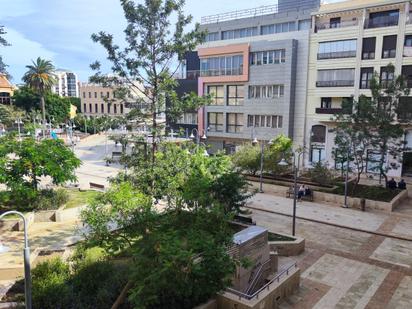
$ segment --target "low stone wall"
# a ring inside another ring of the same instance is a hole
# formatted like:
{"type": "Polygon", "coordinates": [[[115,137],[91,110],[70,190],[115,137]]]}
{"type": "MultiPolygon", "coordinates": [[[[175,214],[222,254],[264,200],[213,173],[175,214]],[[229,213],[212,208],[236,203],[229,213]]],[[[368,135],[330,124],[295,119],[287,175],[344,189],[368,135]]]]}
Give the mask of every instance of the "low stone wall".
{"type": "Polygon", "coordinates": [[[234,294],[227,292],[225,292],[217,297],[217,309],[235,308],[238,309],[269,309],[278,308],[279,304],[286,298],[293,294],[299,287],[300,283],[300,270],[296,268],[290,271],[288,275],[280,278],[279,282],[275,282],[270,285],[269,289],[266,289],[259,294],[260,297],[249,300],[242,298],[234,294]]]}
{"type": "MultiPolygon", "coordinates": [[[[14,219],[9,219],[5,218],[0,224],[0,226],[2,230],[19,231],[23,231],[24,229],[24,224],[23,219],[18,218],[14,219]]],[[[33,212],[30,212],[25,214],[27,226],[29,228],[31,224],[35,221],[35,217],[33,212]]]]}
{"type": "Polygon", "coordinates": [[[269,241],[270,250],[276,252],[280,256],[284,256],[288,257],[291,256],[297,256],[301,254],[305,251],[305,239],[300,237],[293,237],[297,239],[294,241],[269,241]]]}
{"type": "MultiPolygon", "coordinates": [[[[391,212],[408,197],[408,190],[404,190],[396,196],[391,202],[384,202],[365,199],[365,203],[366,209],[383,211],[386,212],[391,212]]],[[[318,203],[331,204],[335,206],[340,206],[344,205],[344,196],[335,194],[315,191],[313,193],[313,201],[318,203]]],[[[286,197],[287,187],[274,184],[263,183],[263,191],[266,193],[284,197],[286,197]]],[[[361,209],[361,199],[359,198],[348,197],[348,203],[349,207],[357,209],[361,209]]],[[[259,183],[250,181],[251,186],[254,190],[259,188],[259,183]]]]}
{"type": "Polygon", "coordinates": [[[204,304],[199,305],[192,309],[218,309],[217,300],[215,299],[213,299],[204,304]]]}

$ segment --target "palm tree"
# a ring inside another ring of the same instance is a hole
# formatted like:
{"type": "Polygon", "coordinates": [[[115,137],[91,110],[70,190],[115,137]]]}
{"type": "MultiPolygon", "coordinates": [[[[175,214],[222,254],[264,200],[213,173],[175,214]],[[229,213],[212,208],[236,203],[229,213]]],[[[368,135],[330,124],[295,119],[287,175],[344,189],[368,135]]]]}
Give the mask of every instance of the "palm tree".
{"type": "Polygon", "coordinates": [[[43,137],[47,136],[46,135],[46,121],[45,98],[45,94],[49,91],[56,81],[55,76],[53,73],[55,69],[51,61],[42,59],[39,56],[36,61],[32,61],[32,65],[28,65],[25,67],[29,70],[23,75],[23,80],[28,86],[36,91],[40,95],[42,112],[43,124],[43,137]]]}

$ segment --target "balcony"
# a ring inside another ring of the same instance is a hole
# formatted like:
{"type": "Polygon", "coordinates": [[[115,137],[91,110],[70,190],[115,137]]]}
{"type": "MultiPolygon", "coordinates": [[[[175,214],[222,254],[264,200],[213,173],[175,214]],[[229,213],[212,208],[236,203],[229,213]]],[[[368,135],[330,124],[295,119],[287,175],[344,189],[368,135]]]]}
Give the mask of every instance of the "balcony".
{"type": "Polygon", "coordinates": [[[243,68],[230,68],[226,69],[217,69],[203,70],[200,72],[200,76],[204,77],[221,76],[230,76],[243,75],[243,68]]]}
{"type": "Polygon", "coordinates": [[[334,80],[332,81],[317,81],[316,83],[316,87],[350,87],[354,86],[354,80],[334,80]]]}
{"type": "Polygon", "coordinates": [[[178,72],[173,75],[174,78],[176,79],[193,80],[197,80],[200,75],[200,70],[189,70],[185,72],[178,72]]]}
{"type": "Polygon", "coordinates": [[[316,108],[315,110],[316,114],[333,114],[331,115],[343,113],[343,109],[341,108],[316,108]]]}
{"type": "Polygon", "coordinates": [[[323,30],[339,28],[351,27],[358,26],[359,23],[357,19],[349,21],[343,21],[339,23],[333,23],[327,22],[321,23],[317,23],[315,28],[315,32],[323,30]]]}
{"type": "Polygon", "coordinates": [[[317,55],[317,59],[319,60],[330,59],[345,58],[349,58],[356,57],[356,51],[342,51],[340,52],[321,53],[318,53],[317,55]]]}
{"type": "Polygon", "coordinates": [[[371,19],[366,19],[365,22],[364,28],[367,29],[371,29],[375,28],[384,27],[397,26],[398,24],[399,16],[381,16],[383,17],[378,17],[371,19]]]}

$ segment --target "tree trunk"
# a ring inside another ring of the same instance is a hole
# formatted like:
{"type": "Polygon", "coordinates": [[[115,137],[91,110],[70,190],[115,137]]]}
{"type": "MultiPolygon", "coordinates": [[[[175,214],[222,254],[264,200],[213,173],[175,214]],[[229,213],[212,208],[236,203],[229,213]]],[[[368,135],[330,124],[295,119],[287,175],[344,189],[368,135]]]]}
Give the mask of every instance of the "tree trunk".
{"type": "Polygon", "coordinates": [[[43,126],[42,124],[43,134],[43,138],[47,137],[46,136],[46,117],[45,100],[44,95],[41,95],[41,102],[42,114],[43,126]]]}

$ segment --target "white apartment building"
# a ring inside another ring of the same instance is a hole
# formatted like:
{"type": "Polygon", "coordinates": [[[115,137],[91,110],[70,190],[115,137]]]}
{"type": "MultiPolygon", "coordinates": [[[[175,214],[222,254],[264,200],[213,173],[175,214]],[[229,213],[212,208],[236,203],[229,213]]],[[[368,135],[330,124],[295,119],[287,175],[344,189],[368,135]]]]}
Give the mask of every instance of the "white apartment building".
{"type": "MultiPolygon", "coordinates": [[[[306,108],[305,145],[309,150],[309,154],[305,159],[306,164],[322,161],[328,162],[330,167],[335,167],[333,155],[334,141],[334,134],[328,131],[334,127],[333,115],[342,111],[342,101],[352,96],[356,99],[362,94],[370,97],[369,82],[375,71],[379,74],[381,82],[393,81],[394,76],[402,74],[407,79],[408,85],[412,85],[412,7],[409,1],[389,0],[351,0],[347,1],[322,5],[318,12],[312,14],[312,28],[310,41],[307,110],[306,108]],[[387,72],[387,64],[392,64],[396,67],[394,72],[387,72]]],[[[403,167],[389,171],[389,176],[399,177],[412,172],[412,153],[405,152],[403,158],[403,167]]],[[[412,148],[412,129],[405,136],[408,146],[412,148]]],[[[404,97],[402,103],[412,107],[412,97],[404,97]]],[[[367,168],[367,172],[373,173],[372,164],[367,168]]],[[[411,118],[412,114],[408,113],[405,117],[411,118]]],[[[388,164],[392,161],[388,155],[388,164]]],[[[373,157],[372,151],[369,155],[373,157]]]]}
{"type": "Polygon", "coordinates": [[[64,70],[59,69],[54,72],[56,79],[56,83],[52,88],[52,92],[58,94],[59,96],[66,97],[79,97],[79,84],[78,79],[76,74],[70,71],[64,70]]]}

